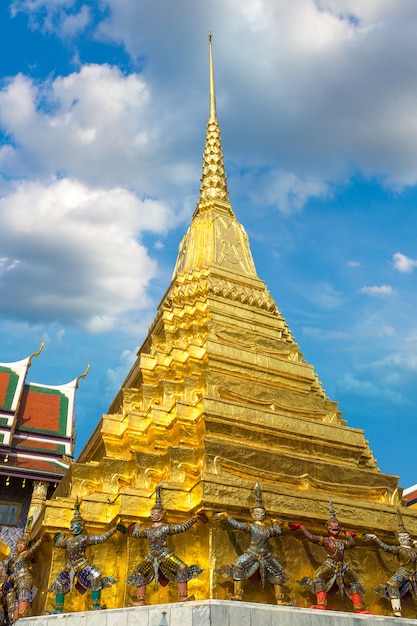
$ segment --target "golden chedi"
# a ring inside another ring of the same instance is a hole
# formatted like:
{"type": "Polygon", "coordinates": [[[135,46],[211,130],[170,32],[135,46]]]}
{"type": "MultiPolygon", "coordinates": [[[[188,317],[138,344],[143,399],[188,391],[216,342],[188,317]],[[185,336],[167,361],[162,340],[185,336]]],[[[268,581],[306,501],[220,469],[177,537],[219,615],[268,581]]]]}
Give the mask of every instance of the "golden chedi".
{"type": "MultiPolygon", "coordinates": [[[[236,218],[229,199],[216,107],[211,44],[210,40],[210,110],[204,152],[200,196],[189,228],[180,245],[174,274],[132,368],[107,414],[102,417],[77,462],[72,465],[33,530],[33,535],[68,531],[76,498],[80,500],[82,514],[88,533],[100,535],[113,524],[148,524],[158,485],[168,523],[179,524],[203,511],[209,519],[208,525],[196,524],[186,532],[172,537],[172,551],[187,563],[196,563],[204,571],[189,583],[189,591],[196,599],[231,598],[234,584],[217,572],[224,564],[232,562],[249,547],[249,535],[235,531],[213,514],[221,512],[250,523],[254,484],[259,480],[267,519],[276,519],[283,533],[268,542],[287,576],[285,595],[299,606],[309,606],[314,599],[297,581],[310,576],[323,559],[322,547],[310,544],[302,534],[289,531],[290,521],[304,522],[313,533],[322,534],[329,515],[330,496],[342,527],[356,532],[356,548],[345,555],[365,590],[364,606],[377,614],[389,613],[387,604],[373,590],[395,567],[395,556],[381,553],[375,544],[363,541],[363,534],[373,532],[389,544],[397,527],[397,508],[404,506],[396,477],[380,473],[362,430],[348,427],[335,402],[328,398],[311,364],[307,363],[267,287],[257,275],[246,231],[236,218]]],[[[125,583],[129,575],[144,558],[148,546],[130,536],[116,534],[104,544],[90,549],[95,566],[120,581],[102,593],[108,608],[127,606],[136,600],[135,588],[125,583]]],[[[34,602],[35,613],[53,608],[53,595],[45,593],[63,566],[63,554],[50,543],[42,546],[45,560],[51,558],[51,568],[38,568],[40,592],[34,602]]],[[[179,601],[177,585],[150,585],[145,598],[148,604],[179,601]]],[[[244,585],[243,600],[276,603],[272,585],[248,585],[244,585]]],[[[91,608],[88,597],[72,594],[65,600],[66,611],[91,608]]],[[[410,534],[417,537],[417,512],[403,509],[403,520],[410,534]]],[[[352,611],[352,602],[338,594],[329,601],[329,608],[352,611]]]]}

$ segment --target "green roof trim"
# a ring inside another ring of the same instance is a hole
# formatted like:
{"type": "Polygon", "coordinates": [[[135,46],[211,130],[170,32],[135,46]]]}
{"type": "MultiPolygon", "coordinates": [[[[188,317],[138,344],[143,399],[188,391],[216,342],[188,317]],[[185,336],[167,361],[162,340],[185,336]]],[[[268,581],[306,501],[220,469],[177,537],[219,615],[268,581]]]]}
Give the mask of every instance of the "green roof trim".
{"type": "Polygon", "coordinates": [[[19,375],[15,373],[12,369],[4,366],[0,366],[0,373],[6,374],[9,378],[6,391],[4,404],[0,408],[1,409],[12,410],[12,406],[13,400],[15,396],[16,391],[19,380],[19,375]]]}

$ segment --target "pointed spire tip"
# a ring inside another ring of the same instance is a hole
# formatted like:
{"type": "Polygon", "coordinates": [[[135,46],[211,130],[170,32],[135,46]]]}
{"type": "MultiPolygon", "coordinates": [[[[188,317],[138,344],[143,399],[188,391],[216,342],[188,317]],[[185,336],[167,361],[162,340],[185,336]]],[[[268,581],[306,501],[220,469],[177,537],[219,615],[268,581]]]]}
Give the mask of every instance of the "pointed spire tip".
{"type": "Polygon", "coordinates": [[[213,59],[212,50],[212,34],[209,30],[209,68],[210,90],[210,96],[209,117],[212,121],[217,119],[216,106],[215,90],[214,73],[213,59]]]}
{"type": "Polygon", "coordinates": [[[203,157],[203,168],[200,191],[200,198],[197,207],[198,210],[216,201],[227,203],[227,212],[232,215],[233,213],[229,201],[223,155],[221,146],[220,131],[217,119],[212,48],[212,35],[209,31],[209,82],[210,86],[209,97],[209,118],[207,126],[206,142],[203,157]]]}

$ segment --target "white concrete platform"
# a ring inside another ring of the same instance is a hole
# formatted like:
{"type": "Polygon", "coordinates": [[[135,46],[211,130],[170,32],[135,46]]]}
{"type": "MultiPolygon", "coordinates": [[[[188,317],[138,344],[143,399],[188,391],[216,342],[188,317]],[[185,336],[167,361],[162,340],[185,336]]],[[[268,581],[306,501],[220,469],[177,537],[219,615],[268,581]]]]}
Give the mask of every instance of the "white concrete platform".
{"type": "Polygon", "coordinates": [[[293,607],[241,602],[216,600],[204,600],[191,602],[105,610],[25,618],[18,621],[19,626],[279,626],[383,626],[408,625],[417,626],[417,619],[399,618],[359,614],[327,610],[327,611],[293,607]]]}

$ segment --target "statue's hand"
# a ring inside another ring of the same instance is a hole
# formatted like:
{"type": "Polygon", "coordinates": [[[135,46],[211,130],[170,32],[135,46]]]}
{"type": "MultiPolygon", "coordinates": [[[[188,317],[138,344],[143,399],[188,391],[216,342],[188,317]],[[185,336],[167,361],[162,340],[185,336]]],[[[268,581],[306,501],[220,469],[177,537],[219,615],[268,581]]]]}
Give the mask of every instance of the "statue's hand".
{"type": "Polygon", "coordinates": [[[226,518],[227,520],[228,515],[226,512],[219,512],[214,514],[212,519],[215,521],[224,521],[226,518]]]}
{"type": "Polygon", "coordinates": [[[127,534],[130,535],[132,534],[136,525],[136,523],[134,522],[130,524],[127,529],[127,534]]]}
{"type": "Polygon", "coordinates": [[[281,526],[283,525],[283,521],[275,518],[271,518],[272,523],[276,525],[281,526]]]}
{"type": "Polygon", "coordinates": [[[305,526],[301,523],[291,522],[289,522],[289,526],[290,530],[294,530],[292,531],[298,530],[302,530],[304,527],[305,526]]]}
{"type": "Polygon", "coordinates": [[[196,516],[198,520],[205,524],[208,523],[208,519],[205,513],[201,512],[199,513],[197,513],[196,516]]]}
{"type": "Polygon", "coordinates": [[[116,530],[122,533],[122,534],[126,534],[127,530],[125,526],[125,525],[119,523],[115,526],[116,530]]]}
{"type": "Polygon", "coordinates": [[[367,533],[369,534],[365,534],[363,538],[365,541],[369,541],[376,540],[377,538],[376,534],[372,533],[367,533]]]}
{"type": "Polygon", "coordinates": [[[347,536],[356,537],[357,533],[355,531],[351,530],[345,530],[345,535],[347,536]]]}

